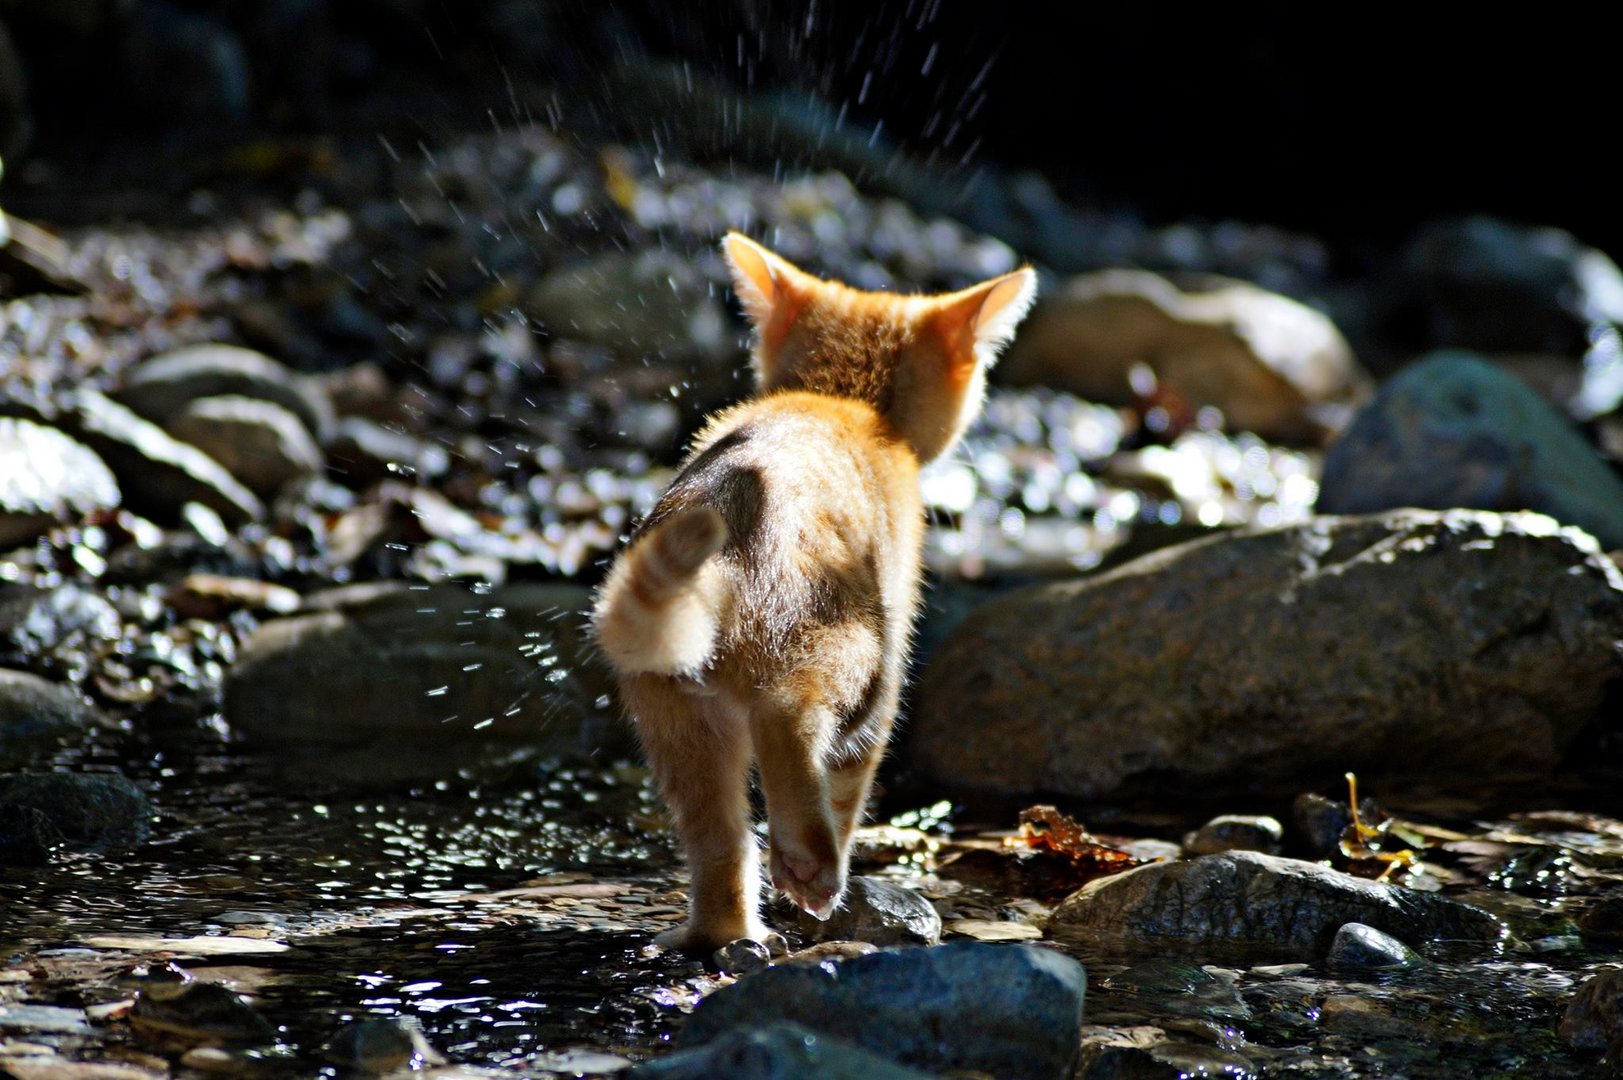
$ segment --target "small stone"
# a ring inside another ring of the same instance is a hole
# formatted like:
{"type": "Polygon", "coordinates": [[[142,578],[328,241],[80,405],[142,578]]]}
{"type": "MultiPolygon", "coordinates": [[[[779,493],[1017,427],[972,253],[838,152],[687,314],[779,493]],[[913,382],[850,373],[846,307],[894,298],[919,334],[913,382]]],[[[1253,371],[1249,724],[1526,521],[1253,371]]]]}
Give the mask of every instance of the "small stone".
{"type": "Polygon", "coordinates": [[[0,587],[0,655],[15,666],[40,670],[77,669],[82,662],[81,654],[104,652],[122,633],[123,621],[114,605],[103,595],[69,582],[50,588],[19,585],[0,587]]]}
{"type": "Polygon", "coordinates": [[[1594,975],[1579,987],[1558,1023],[1557,1033],[1574,1047],[1581,1049],[1610,1049],[1614,1057],[1623,1056],[1623,969],[1611,969],[1594,975]]]}
{"type": "Polygon", "coordinates": [[[681,1049],[706,1043],[730,1029],[787,1021],[852,1042],[910,1066],[931,1070],[978,1070],[1012,1080],[1055,1080],[1071,1076],[1079,1046],[1085,979],[1081,964],[1053,950],[1034,945],[955,942],[936,947],[886,950],[839,963],[779,965],[751,975],[703,999],[676,1038],[681,1049]]]}
{"type": "Polygon", "coordinates": [[[846,1040],[790,1023],[773,1023],[725,1031],[701,1046],[681,1049],[638,1066],[628,1075],[636,1080],[850,1080],[929,1080],[930,1075],[897,1063],[846,1040]]]}
{"type": "Polygon", "coordinates": [[[667,359],[718,358],[732,349],[732,338],[723,308],[691,260],[659,248],[638,253],[611,252],[584,263],[550,273],[531,290],[525,300],[525,309],[554,335],[599,344],[631,359],[658,355],[667,359]]]}
{"type": "Polygon", "coordinates": [[[0,417],[0,551],[31,541],[56,524],[78,520],[96,512],[116,509],[120,502],[120,490],[112,472],[95,452],[62,432],[21,419],[0,417]]]}
{"type": "Polygon", "coordinates": [[[160,1039],[195,1043],[264,1045],[275,1041],[275,1028],[240,995],[217,983],[187,981],[153,983],[138,992],[129,1015],[131,1024],[138,1032],[160,1039]]]}
{"type": "Polygon", "coordinates": [[[43,1034],[88,1034],[91,1030],[83,1009],[30,1004],[10,1003],[0,1003],[0,1030],[16,1032],[43,1034]]]}
{"type": "Polygon", "coordinates": [[[947,932],[973,938],[982,941],[1005,941],[1036,940],[1042,937],[1041,929],[1028,923],[979,919],[958,919],[946,924],[944,928],[947,932]]]}
{"type": "Polygon", "coordinates": [[[1185,838],[1183,847],[1190,856],[1198,856],[1232,850],[1247,850],[1278,855],[1281,849],[1284,831],[1282,824],[1271,816],[1222,815],[1211,820],[1185,838]]]}
{"type": "Polygon", "coordinates": [[[764,968],[770,964],[771,956],[766,946],[759,942],[743,937],[716,950],[712,958],[716,967],[724,973],[739,976],[764,968]]]}
{"type": "Polygon", "coordinates": [[[820,921],[781,900],[774,904],[774,913],[791,924],[795,930],[813,942],[844,940],[864,941],[880,946],[903,945],[933,945],[940,941],[942,920],[931,904],[911,890],[877,878],[854,876],[849,879],[846,893],[840,905],[827,920],[820,921]]]}
{"type": "Polygon", "coordinates": [[[1364,924],[1354,922],[1345,924],[1338,929],[1326,956],[1326,964],[1331,971],[1345,973],[1379,972],[1411,969],[1425,965],[1425,961],[1405,944],[1391,935],[1364,924]]]}
{"type": "Polygon", "coordinates": [[[827,941],[791,953],[787,951],[776,960],[780,963],[820,964],[826,961],[843,961],[877,952],[879,947],[866,942],[854,941],[827,941]]]}
{"type": "Polygon", "coordinates": [[[1623,944],[1623,889],[1615,889],[1601,897],[1577,919],[1577,930],[1586,941],[1610,945],[1623,944]]]}
{"type": "Polygon", "coordinates": [[[273,402],[230,395],[194,399],[167,420],[163,427],[175,438],[197,447],[224,466],[232,475],[262,498],[271,498],[286,485],[318,473],[324,465],[323,456],[313,437],[294,413],[273,402]]]}
{"type": "Polygon", "coordinates": [[[422,1032],[413,1023],[401,1018],[358,1020],[345,1026],[321,1048],[323,1059],[341,1067],[373,1075],[403,1070],[413,1070],[444,1062],[444,1058],[428,1044],[422,1032]]]}
{"type": "Polygon", "coordinates": [[[358,490],[383,480],[406,478],[433,480],[443,476],[449,468],[449,454],[444,447],[361,417],[347,417],[339,422],[327,452],[328,461],[333,474],[349,487],[358,490]]]}
{"type": "Polygon", "coordinates": [[[1311,860],[1327,858],[1337,852],[1340,840],[1353,821],[1347,800],[1335,800],[1313,792],[1303,792],[1292,803],[1290,841],[1295,855],[1311,860]]]}

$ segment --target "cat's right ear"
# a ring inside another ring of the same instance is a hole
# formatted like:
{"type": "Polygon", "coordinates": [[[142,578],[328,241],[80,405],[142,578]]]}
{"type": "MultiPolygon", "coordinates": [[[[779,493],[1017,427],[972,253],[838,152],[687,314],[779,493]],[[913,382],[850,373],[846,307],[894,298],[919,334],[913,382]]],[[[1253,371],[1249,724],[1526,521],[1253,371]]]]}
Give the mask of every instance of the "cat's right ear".
{"type": "Polygon", "coordinates": [[[803,306],[808,292],[809,276],[780,256],[737,232],[729,232],[723,240],[724,255],[729,266],[737,293],[747,315],[769,347],[776,347],[803,306]]]}

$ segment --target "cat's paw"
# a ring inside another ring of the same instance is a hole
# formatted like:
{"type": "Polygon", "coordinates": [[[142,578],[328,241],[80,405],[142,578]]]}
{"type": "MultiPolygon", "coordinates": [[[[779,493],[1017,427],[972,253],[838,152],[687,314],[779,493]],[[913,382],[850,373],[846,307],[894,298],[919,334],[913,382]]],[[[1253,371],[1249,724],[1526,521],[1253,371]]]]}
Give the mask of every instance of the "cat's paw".
{"type": "Polygon", "coordinates": [[[803,851],[799,852],[789,851],[774,842],[770,848],[769,867],[772,883],[800,909],[820,920],[827,920],[838,906],[846,888],[846,871],[837,858],[822,858],[803,851]]]}
{"type": "Polygon", "coordinates": [[[734,941],[745,938],[771,945],[773,939],[783,940],[758,920],[751,920],[737,925],[715,926],[696,924],[691,921],[655,936],[655,944],[665,950],[707,955],[717,949],[734,941]]]}

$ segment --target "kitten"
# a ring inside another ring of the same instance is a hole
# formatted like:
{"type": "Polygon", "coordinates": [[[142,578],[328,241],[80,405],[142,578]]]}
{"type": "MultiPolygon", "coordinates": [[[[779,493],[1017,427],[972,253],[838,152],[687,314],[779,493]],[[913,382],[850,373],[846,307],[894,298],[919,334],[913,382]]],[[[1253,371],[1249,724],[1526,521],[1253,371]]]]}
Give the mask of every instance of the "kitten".
{"type": "Polygon", "coordinates": [[[619,675],[623,703],[635,721],[660,791],[673,812],[692,876],[688,923],[659,937],[664,946],[699,950],[767,933],[758,913],[759,867],[747,790],[752,760],[766,800],[771,881],[803,910],[825,920],[843,898],[850,841],[893,722],[918,599],[924,512],[918,488],[919,466],[948,450],[980,409],[986,369],[1034,300],[1035,275],[1028,267],[950,295],[912,296],[860,291],[816,278],[734,232],[723,243],[738,294],[753,326],[757,396],[714,416],[698,436],[674,482],[635,531],[598,594],[593,617],[598,641],[619,675]]]}

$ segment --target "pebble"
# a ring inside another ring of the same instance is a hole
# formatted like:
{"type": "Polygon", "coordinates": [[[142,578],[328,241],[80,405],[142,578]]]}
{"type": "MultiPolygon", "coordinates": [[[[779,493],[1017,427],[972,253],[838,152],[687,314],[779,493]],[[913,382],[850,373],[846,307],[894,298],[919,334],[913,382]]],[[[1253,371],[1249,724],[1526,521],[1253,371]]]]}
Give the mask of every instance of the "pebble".
{"type": "Polygon", "coordinates": [[[211,343],[182,347],[146,360],[126,372],[115,399],[150,421],[164,426],[195,400],[224,396],[256,399],[278,405],[294,414],[308,432],[322,440],[331,432],[334,422],[332,403],[320,382],[303,378],[264,353],[232,345],[211,343]]]}
{"type": "Polygon", "coordinates": [[[1413,969],[1424,965],[1425,961],[1404,943],[1391,935],[1361,923],[1353,922],[1342,926],[1338,929],[1326,955],[1326,965],[1332,972],[1349,973],[1382,972],[1413,969]]]}
{"type": "Polygon", "coordinates": [[[1221,815],[1208,822],[1185,838],[1183,847],[1190,856],[1198,856],[1232,850],[1248,850],[1277,855],[1281,851],[1284,832],[1283,824],[1271,816],[1221,815]]]}
{"type": "Polygon", "coordinates": [[[171,435],[206,452],[259,497],[271,498],[287,485],[318,474],[325,462],[316,441],[294,413],[275,403],[241,396],[223,395],[194,399],[167,420],[164,427],[171,435]]]}
{"type": "Polygon", "coordinates": [[[333,1064],[365,1074],[378,1075],[403,1070],[414,1070],[443,1063],[445,1058],[430,1046],[420,1029],[413,1022],[400,1018],[378,1018],[357,1021],[347,1024],[321,1048],[322,1057],[333,1064]]]}

